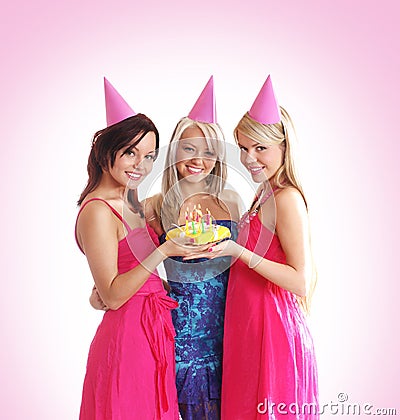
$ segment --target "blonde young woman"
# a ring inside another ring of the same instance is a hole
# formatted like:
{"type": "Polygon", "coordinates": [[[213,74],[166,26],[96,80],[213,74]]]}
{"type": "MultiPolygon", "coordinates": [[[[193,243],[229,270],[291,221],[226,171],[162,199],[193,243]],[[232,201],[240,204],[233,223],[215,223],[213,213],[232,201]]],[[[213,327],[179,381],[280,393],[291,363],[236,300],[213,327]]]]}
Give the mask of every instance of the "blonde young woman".
{"type": "MultiPolygon", "coordinates": [[[[180,414],[184,420],[199,420],[206,419],[215,420],[220,418],[220,394],[221,390],[223,330],[226,292],[231,257],[219,258],[213,261],[201,260],[184,261],[179,256],[164,261],[170,291],[169,295],[179,303],[179,307],[171,313],[176,333],[175,344],[177,369],[176,381],[180,414]]],[[[168,148],[162,184],[162,193],[146,201],[145,209],[147,217],[153,227],[161,236],[160,241],[165,241],[165,232],[175,224],[185,225],[185,212],[199,205],[204,212],[208,209],[217,223],[229,227],[234,238],[236,238],[236,223],[240,216],[238,206],[239,198],[237,194],[224,188],[226,179],[225,146],[223,134],[215,119],[213,95],[209,95],[209,100],[201,101],[212,90],[211,79],[189,115],[178,122],[168,148]]]]}
{"type": "Polygon", "coordinates": [[[222,418],[226,420],[253,419],[318,419],[318,397],[316,364],[312,339],[301,307],[308,307],[313,275],[310,247],[306,199],[296,174],[292,153],[294,134],[293,124],[287,112],[276,104],[271,82],[268,78],[250,111],[241,119],[234,132],[237,143],[241,151],[241,162],[251,174],[253,181],[260,184],[258,194],[240,223],[238,241],[227,241],[211,247],[206,254],[211,258],[230,255],[237,259],[231,268],[227,297],[225,325],[222,399],[222,418]]]}

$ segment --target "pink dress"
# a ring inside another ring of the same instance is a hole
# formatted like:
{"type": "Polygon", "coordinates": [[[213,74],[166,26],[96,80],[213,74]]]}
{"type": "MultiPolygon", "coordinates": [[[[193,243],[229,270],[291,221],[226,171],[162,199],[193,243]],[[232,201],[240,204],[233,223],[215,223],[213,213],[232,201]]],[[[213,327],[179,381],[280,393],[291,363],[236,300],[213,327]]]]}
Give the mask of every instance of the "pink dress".
{"type": "MultiPolygon", "coordinates": [[[[167,296],[157,273],[153,273],[137,293],[132,296],[126,303],[117,310],[108,310],[104,315],[90,347],[84,383],[80,413],[80,420],[175,420],[179,418],[175,378],[174,330],[170,310],[177,307],[177,303],[167,296]]],[[[118,273],[124,273],[138,265],[140,261],[152,252],[157,244],[157,237],[150,227],[131,229],[120,214],[107,203],[101,199],[124,224],[128,232],[127,237],[119,242],[118,257],[118,273]],[[131,250],[131,244],[135,245],[134,254],[131,250]]]]}
{"type": "MultiPolygon", "coordinates": [[[[278,419],[282,420],[305,419],[318,419],[318,392],[316,363],[312,339],[303,314],[294,294],[272,283],[238,260],[231,268],[227,294],[225,322],[222,397],[222,420],[278,419]]],[[[266,228],[256,216],[240,230],[238,239],[239,243],[273,261],[285,264],[286,258],[278,237],[266,228]]]]}

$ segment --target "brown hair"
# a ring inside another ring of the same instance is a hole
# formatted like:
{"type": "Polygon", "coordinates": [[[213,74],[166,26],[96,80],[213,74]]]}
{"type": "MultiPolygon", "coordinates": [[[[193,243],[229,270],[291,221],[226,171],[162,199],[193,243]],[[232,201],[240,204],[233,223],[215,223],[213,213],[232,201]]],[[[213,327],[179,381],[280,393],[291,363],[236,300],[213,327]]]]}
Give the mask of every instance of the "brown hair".
{"type": "MultiPolygon", "coordinates": [[[[117,123],[96,132],[93,137],[91,150],[89,155],[87,167],[88,175],[88,181],[77,203],[80,205],[87,195],[95,189],[99,184],[104,171],[108,171],[109,167],[113,167],[116,158],[117,152],[125,147],[132,147],[139,143],[146,134],[150,132],[154,132],[156,137],[156,158],[159,147],[159,133],[155,125],[148,117],[143,114],[136,114],[136,115],[125,119],[117,123]],[[131,144],[132,140],[137,138],[135,143],[131,144]]],[[[133,210],[138,213],[143,217],[143,213],[138,198],[136,190],[129,193],[128,197],[133,210]]]]}

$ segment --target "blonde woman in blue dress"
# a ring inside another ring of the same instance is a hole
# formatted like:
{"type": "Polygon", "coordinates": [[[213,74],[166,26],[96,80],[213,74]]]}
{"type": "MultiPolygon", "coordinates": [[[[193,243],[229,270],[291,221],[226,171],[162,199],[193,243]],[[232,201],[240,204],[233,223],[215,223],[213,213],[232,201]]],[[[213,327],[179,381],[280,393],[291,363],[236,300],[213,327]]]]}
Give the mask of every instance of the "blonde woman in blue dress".
{"type": "MultiPolygon", "coordinates": [[[[164,261],[171,297],[179,303],[179,307],[171,313],[176,333],[175,344],[177,369],[176,381],[180,414],[184,420],[220,419],[220,407],[222,372],[222,353],[225,301],[231,258],[227,257],[212,260],[195,260],[183,261],[182,257],[173,257],[164,261]]],[[[162,182],[162,192],[146,201],[145,208],[146,218],[160,236],[160,242],[165,241],[165,232],[174,225],[185,225],[185,211],[199,205],[204,212],[207,208],[218,223],[231,229],[232,239],[236,239],[236,223],[241,215],[238,205],[240,200],[236,192],[226,189],[227,166],[225,160],[225,140],[221,129],[216,120],[213,82],[211,78],[188,116],[179,121],[171,138],[168,148],[162,182]]]]}

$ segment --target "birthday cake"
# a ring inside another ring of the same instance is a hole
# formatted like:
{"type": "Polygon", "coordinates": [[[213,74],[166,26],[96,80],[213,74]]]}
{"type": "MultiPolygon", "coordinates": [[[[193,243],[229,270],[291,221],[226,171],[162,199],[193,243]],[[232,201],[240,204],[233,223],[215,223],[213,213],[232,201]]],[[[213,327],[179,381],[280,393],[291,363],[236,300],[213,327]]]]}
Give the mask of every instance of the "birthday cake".
{"type": "Polygon", "coordinates": [[[197,245],[203,245],[214,242],[217,242],[230,237],[231,235],[229,228],[216,224],[207,208],[206,214],[202,215],[200,204],[199,208],[195,207],[192,212],[186,211],[185,215],[186,223],[182,226],[177,226],[168,231],[166,237],[167,240],[176,240],[184,244],[197,245]]]}

